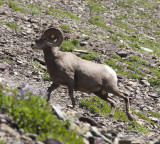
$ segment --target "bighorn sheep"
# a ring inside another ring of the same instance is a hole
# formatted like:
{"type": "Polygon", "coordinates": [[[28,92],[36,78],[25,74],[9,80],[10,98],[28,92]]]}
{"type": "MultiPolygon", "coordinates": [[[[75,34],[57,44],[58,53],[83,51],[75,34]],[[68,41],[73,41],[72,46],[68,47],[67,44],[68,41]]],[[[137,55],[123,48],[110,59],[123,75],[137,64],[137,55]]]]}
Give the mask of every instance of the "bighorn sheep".
{"type": "Polygon", "coordinates": [[[133,117],[131,113],[130,108],[129,99],[123,95],[123,94],[119,89],[117,85],[117,77],[115,71],[113,70],[108,66],[103,64],[99,64],[89,61],[80,58],[69,52],[64,52],[60,51],[58,47],[60,46],[63,40],[63,36],[61,31],[55,28],[51,28],[46,30],[39,40],[35,40],[35,43],[31,45],[33,49],[38,49],[43,50],[44,54],[45,64],[46,62],[48,72],[53,82],[52,84],[48,89],[48,97],[47,101],[49,101],[51,92],[57,88],[61,85],[67,86],[69,91],[69,95],[71,99],[73,107],[75,106],[75,100],[73,96],[73,91],[76,90],[83,91],[81,92],[93,93],[111,104],[111,109],[110,116],[113,116],[116,108],[116,104],[115,103],[112,99],[108,97],[108,93],[111,93],[119,97],[124,99],[126,107],[126,113],[129,119],[133,121],[133,117]]]}

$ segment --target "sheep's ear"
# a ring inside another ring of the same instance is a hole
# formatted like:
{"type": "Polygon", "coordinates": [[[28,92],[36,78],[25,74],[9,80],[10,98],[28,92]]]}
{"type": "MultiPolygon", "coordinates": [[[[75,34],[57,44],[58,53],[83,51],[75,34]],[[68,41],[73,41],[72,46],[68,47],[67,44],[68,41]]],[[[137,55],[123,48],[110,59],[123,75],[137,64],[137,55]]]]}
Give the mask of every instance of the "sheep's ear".
{"type": "Polygon", "coordinates": [[[51,47],[53,46],[53,43],[47,42],[47,45],[51,47]]]}

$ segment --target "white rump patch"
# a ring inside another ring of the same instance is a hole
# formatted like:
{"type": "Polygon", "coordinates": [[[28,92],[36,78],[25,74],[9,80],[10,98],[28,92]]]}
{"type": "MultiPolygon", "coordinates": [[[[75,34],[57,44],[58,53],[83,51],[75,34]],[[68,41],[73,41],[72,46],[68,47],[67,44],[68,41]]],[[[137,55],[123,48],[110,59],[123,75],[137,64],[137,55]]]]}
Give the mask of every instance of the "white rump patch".
{"type": "Polygon", "coordinates": [[[107,70],[115,79],[117,82],[117,76],[115,71],[110,67],[106,65],[105,66],[105,67],[107,70]]]}

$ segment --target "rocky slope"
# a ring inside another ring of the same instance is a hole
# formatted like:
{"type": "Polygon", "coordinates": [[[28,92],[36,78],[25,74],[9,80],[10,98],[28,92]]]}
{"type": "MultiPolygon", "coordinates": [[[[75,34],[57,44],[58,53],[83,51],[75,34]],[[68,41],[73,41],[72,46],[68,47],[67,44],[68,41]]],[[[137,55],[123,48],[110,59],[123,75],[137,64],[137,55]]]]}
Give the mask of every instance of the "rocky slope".
{"type": "MultiPolygon", "coordinates": [[[[121,121],[109,118],[102,115],[92,113],[88,110],[81,108],[77,104],[76,112],[95,120],[100,125],[108,129],[119,131],[126,135],[134,135],[147,143],[152,141],[157,138],[160,133],[159,117],[160,117],[159,111],[160,107],[159,103],[160,91],[159,92],[160,84],[160,23],[159,21],[160,15],[159,11],[160,7],[160,0],[125,0],[109,1],[87,0],[72,1],[68,0],[22,0],[5,0],[7,1],[0,0],[0,77],[4,79],[10,87],[19,87],[24,82],[31,87],[32,90],[38,93],[43,91],[45,93],[42,95],[45,99],[45,94],[47,88],[50,84],[43,59],[43,53],[40,51],[33,51],[30,46],[33,41],[40,36],[45,29],[52,26],[60,28],[63,31],[65,40],[61,46],[61,50],[66,51],[70,51],[79,56],[85,59],[91,60],[100,63],[105,63],[111,66],[118,73],[119,83],[118,83],[122,91],[131,98],[131,106],[136,112],[145,114],[149,120],[138,114],[137,119],[138,123],[142,125],[150,131],[147,133],[140,133],[139,131],[126,129],[128,122],[121,121]],[[157,124],[150,123],[150,120],[157,124]]],[[[66,88],[62,87],[54,91],[52,94],[51,104],[57,104],[61,106],[62,111],[71,110],[69,106],[71,102],[68,96],[66,88]]],[[[90,94],[75,92],[77,103],[83,99],[90,99],[90,94]]],[[[123,101],[115,98],[119,108],[123,111],[124,107],[123,101]]]]}

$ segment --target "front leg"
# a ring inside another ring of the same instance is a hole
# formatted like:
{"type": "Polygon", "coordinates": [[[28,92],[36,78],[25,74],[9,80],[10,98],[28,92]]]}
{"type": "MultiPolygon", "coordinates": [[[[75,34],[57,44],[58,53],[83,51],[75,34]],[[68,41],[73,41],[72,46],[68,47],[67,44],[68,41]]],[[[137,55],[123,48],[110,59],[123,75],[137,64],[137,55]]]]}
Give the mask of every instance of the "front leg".
{"type": "Polygon", "coordinates": [[[71,80],[68,85],[69,95],[71,99],[73,107],[74,108],[76,104],[75,101],[73,94],[74,88],[74,80],[71,80]]]}
{"type": "Polygon", "coordinates": [[[46,101],[48,102],[50,100],[50,96],[51,92],[57,88],[58,86],[59,88],[59,85],[54,83],[54,81],[49,88],[48,86],[47,95],[48,97],[46,101]]]}

